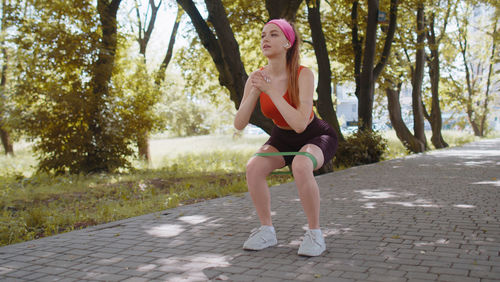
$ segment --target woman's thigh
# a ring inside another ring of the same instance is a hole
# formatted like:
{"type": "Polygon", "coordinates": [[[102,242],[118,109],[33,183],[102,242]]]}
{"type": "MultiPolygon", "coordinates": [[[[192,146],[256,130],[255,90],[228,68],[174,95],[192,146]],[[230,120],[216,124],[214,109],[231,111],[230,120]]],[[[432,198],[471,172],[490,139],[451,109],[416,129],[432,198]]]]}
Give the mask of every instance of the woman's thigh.
{"type": "MultiPolygon", "coordinates": [[[[258,172],[263,173],[267,175],[276,169],[281,168],[285,166],[285,162],[283,156],[254,156],[247,162],[247,173],[250,169],[253,172],[258,172]]],[[[280,152],[276,148],[271,145],[264,145],[256,152],[259,153],[280,152]]]]}
{"type": "MultiPolygon", "coordinates": [[[[300,150],[300,152],[306,152],[311,154],[316,158],[317,164],[313,169],[314,170],[318,169],[322,167],[324,162],[324,156],[323,152],[320,147],[314,144],[305,144],[300,150]]],[[[311,162],[310,158],[306,156],[298,155],[299,156],[295,156],[294,161],[304,161],[311,162]]]]}

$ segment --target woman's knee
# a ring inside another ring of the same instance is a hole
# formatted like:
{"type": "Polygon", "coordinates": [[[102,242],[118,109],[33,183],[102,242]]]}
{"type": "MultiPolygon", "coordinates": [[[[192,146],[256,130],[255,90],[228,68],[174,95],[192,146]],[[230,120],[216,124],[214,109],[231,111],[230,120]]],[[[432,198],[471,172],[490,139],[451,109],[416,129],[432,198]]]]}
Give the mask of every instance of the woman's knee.
{"type": "Polygon", "coordinates": [[[307,175],[312,174],[312,173],[314,169],[313,164],[310,158],[305,156],[299,155],[294,157],[292,164],[292,170],[295,177],[299,177],[303,175],[307,175]]]}
{"type": "Polygon", "coordinates": [[[260,177],[264,176],[264,177],[270,172],[266,172],[265,167],[265,166],[262,161],[257,157],[252,157],[247,163],[246,168],[246,172],[247,178],[251,178],[252,179],[256,177],[260,177]]]}

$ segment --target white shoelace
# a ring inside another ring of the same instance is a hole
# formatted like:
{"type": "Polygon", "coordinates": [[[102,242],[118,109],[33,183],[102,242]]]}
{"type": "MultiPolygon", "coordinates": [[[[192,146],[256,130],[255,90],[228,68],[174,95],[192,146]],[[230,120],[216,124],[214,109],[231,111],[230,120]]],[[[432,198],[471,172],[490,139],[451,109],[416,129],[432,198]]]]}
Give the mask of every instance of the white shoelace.
{"type": "MultiPolygon", "coordinates": [[[[263,231],[262,227],[261,227],[254,229],[250,235],[249,238],[254,238],[259,232],[263,231]]],[[[269,241],[265,238],[264,237],[264,236],[261,236],[259,237],[265,241],[269,241]]]]}
{"type": "Polygon", "coordinates": [[[310,230],[307,230],[307,231],[304,237],[304,241],[308,238],[310,238],[310,240],[319,246],[321,246],[321,243],[317,241],[316,237],[314,236],[310,230]]]}

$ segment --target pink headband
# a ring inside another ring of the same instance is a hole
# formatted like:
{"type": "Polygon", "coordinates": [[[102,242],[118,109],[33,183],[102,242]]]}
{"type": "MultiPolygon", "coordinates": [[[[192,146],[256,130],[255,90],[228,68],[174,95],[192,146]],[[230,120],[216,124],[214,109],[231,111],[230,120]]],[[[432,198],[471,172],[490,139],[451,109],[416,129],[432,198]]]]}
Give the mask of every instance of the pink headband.
{"type": "Polygon", "coordinates": [[[274,20],[270,20],[266,25],[271,23],[276,25],[281,29],[285,36],[287,38],[291,45],[293,45],[295,41],[295,35],[294,31],[292,27],[286,20],[282,19],[272,19],[274,20]]]}

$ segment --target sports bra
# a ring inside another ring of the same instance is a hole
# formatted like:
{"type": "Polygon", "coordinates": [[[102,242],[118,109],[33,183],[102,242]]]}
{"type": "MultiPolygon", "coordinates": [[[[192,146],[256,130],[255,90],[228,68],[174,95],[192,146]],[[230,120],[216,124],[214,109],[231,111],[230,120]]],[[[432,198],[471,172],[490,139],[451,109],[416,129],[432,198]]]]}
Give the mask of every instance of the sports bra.
{"type": "MultiPolygon", "coordinates": [[[[274,104],[269,96],[266,93],[262,92],[260,94],[260,105],[262,113],[268,118],[272,119],[275,124],[280,127],[290,127],[279,111],[274,104]]],[[[284,98],[292,107],[296,108],[296,106],[292,104],[287,90],[283,96],[284,98]]],[[[300,66],[298,71],[299,75],[304,66],[300,66]]],[[[313,109],[311,106],[311,112],[310,119],[314,114],[313,109]]]]}

